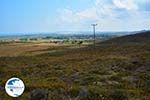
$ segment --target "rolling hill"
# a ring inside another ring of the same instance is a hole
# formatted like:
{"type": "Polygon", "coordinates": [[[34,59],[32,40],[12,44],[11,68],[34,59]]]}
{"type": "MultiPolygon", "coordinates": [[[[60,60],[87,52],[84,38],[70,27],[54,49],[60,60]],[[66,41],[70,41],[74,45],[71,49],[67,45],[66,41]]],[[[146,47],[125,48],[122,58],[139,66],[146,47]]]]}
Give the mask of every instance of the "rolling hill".
{"type": "MultiPolygon", "coordinates": [[[[0,57],[0,64],[1,68],[0,73],[0,86],[5,86],[5,80],[13,76],[21,78],[24,82],[26,86],[25,93],[18,99],[22,100],[26,100],[27,98],[31,98],[28,100],[149,100],[150,96],[150,46],[149,44],[150,36],[149,32],[144,32],[136,34],[129,35],[108,40],[102,43],[98,43],[94,49],[93,46],[89,46],[80,48],[59,48],[54,52],[44,52],[52,50],[50,49],[43,50],[44,54],[29,56],[2,57],[0,57]]],[[[6,98],[6,100],[14,100],[5,94],[4,90],[0,92],[0,99],[6,98]]]]}
{"type": "Polygon", "coordinates": [[[138,32],[138,33],[125,36],[122,36],[117,38],[111,39],[107,41],[103,42],[106,43],[150,43],[150,31],[147,31],[143,32],[138,32]]]}

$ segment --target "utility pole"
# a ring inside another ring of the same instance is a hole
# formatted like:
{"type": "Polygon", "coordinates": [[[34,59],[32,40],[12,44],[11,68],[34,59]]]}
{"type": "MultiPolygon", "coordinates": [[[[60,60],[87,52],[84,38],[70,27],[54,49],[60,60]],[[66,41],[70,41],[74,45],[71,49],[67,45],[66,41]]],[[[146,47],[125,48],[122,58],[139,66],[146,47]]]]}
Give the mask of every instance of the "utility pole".
{"type": "Polygon", "coordinates": [[[94,41],[93,39],[94,45],[95,48],[96,41],[95,28],[98,24],[92,24],[93,28],[93,37],[94,41]]]}

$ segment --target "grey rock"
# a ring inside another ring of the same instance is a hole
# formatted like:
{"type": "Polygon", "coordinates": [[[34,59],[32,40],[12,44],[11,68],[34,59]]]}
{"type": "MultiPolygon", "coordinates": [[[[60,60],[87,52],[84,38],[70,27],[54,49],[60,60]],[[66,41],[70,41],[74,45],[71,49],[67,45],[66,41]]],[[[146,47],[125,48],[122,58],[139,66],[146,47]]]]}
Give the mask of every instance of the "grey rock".
{"type": "Polygon", "coordinates": [[[47,100],[48,96],[48,90],[46,89],[36,89],[32,91],[29,97],[29,100],[47,100]]]}

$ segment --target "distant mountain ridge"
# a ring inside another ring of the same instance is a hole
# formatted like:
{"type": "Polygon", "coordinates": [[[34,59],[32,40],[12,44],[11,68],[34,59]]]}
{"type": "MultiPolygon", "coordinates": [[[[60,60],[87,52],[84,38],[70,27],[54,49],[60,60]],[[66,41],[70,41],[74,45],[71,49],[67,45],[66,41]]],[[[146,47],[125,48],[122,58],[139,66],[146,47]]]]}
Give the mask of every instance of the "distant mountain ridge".
{"type": "Polygon", "coordinates": [[[150,43],[150,31],[144,31],[142,32],[138,32],[134,34],[127,35],[115,38],[108,40],[107,40],[101,43],[150,43]]]}

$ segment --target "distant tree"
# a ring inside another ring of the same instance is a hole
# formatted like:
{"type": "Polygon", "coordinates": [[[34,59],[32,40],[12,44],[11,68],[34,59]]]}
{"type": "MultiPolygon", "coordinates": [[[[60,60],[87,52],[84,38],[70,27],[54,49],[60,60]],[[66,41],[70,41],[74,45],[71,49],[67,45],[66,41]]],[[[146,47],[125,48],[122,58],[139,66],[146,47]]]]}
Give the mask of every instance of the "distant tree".
{"type": "Polygon", "coordinates": [[[31,41],[37,41],[39,39],[35,38],[30,38],[31,41]]]}
{"type": "Polygon", "coordinates": [[[77,42],[77,40],[73,40],[72,43],[72,44],[76,44],[77,42]]]}
{"type": "Polygon", "coordinates": [[[20,41],[25,42],[29,41],[28,40],[28,38],[21,38],[20,41]]]}
{"type": "Polygon", "coordinates": [[[83,44],[83,41],[79,41],[78,43],[79,47],[83,44]]]}

